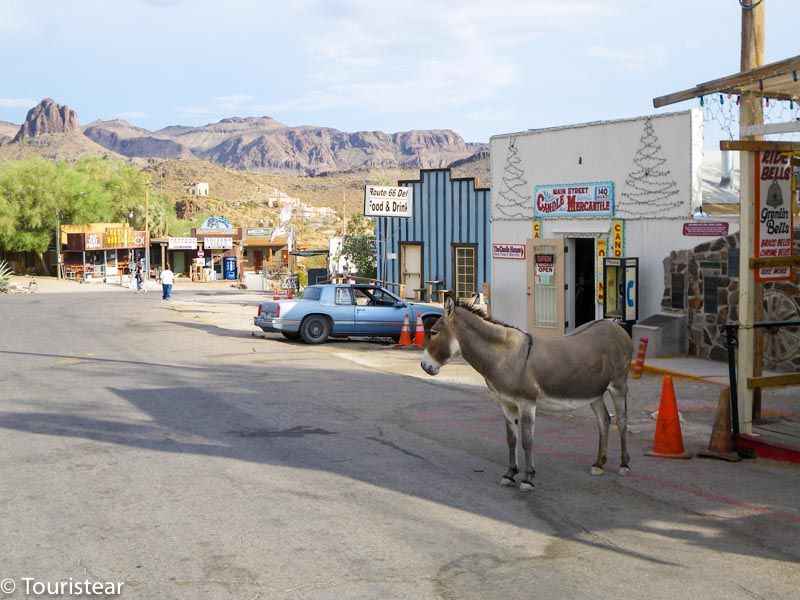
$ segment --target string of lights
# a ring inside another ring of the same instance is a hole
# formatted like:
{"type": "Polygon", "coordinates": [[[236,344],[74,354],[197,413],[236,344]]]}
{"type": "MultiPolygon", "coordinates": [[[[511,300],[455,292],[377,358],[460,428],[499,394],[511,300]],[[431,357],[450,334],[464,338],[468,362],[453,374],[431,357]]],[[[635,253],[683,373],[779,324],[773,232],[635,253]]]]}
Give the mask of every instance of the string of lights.
{"type": "Polygon", "coordinates": [[[502,185],[495,207],[494,220],[505,220],[509,221],[522,220],[529,220],[533,218],[533,205],[526,180],[524,176],[524,170],[519,166],[521,162],[516,145],[516,137],[512,136],[509,141],[508,152],[502,180],[502,185]]]}
{"type": "MultiPolygon", "coordinates": [[[[727,139],[739,139],[739,117],[741,101],[739,97],[735,95],[721,93],[704,96],[699,99],[700,106],[703,112],[704,124],[714,124],[727,139]]],[[[764,123],[780,123],[796,121],[800,121],[800,103],[790,100],[785,101],[767,98],[760,99],[764,123]]],[[[800,137],[797,132],[765,134],[768,139],[786,141],[797,141],[800,137]]],[[[703,135],[705,139],[706,132],[704,127],[703,135]]]]}

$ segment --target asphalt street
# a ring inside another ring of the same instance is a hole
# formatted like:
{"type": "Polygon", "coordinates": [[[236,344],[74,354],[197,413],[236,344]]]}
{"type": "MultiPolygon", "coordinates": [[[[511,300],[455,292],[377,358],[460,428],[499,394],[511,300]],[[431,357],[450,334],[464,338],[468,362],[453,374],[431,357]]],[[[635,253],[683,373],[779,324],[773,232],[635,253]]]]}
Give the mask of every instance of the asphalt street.
{"type": "MultiPolygon", "coordinates": [[[[120,597],[127,598],[797,598],[800,576],[800,468],[770,461],[663,460],[642,456],[651,441],[661,379],[651,375],[631,383],[631,477],[617,477],[619,440],[612,427],[607,474],[597,478],[588,474],[597,446],[597,426],[589,406],[543,406],[536,425],[537,488],[528,494],[498,485],[507,457],[502,416],[467,365],[445,366],[440,378],[430,378],[418,368],[419,352],[398,350],[372,341],[336,341],[316,348],[253,332],[254,296],[227,290],[176,289],[173,303],[151,294],[84,292],[74,283],[71,292],[0,297],[0,450],[0,579],[11,578],[18,589],[5,597],[24,598],[24,577],[46,582],[77,580],[125,582],[120,597]]],[[[678,397],[685,407],[687,447],[707,442],[719,387],[678,380],[678,397]]]]}

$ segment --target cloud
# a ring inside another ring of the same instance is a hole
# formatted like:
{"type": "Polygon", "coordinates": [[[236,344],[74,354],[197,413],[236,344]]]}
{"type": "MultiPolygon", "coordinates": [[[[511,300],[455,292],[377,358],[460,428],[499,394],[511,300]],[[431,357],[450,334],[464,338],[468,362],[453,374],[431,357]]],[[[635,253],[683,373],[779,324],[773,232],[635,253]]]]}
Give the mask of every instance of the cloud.
{"type": "Polygon", "coordinates": [[[627,49],[616,49],[603,45],[594,45],[589,47],[586,51],[587,56],[608,61],[616,64],[617,68],[628,70],[641,70],[659,66],[664,63],[666,56],[666,48],[658,45],[651,45],[627,49]]]}
{"type": "Polygon", "coordinates": [[[253,96],[245,94],[234,94],[232,95],[222,96],[215,98],[215,101],[226,108],[236,108],[246,104],[251,103],[255,100],[253,96]]]}
{"type": "Polygon", "coordinates": [[[22,98],[0,98],[0,108],[32,108],[37,104],[37,100],[22,98]]]}
{"type": "Polygon", "coordinates": [[[476,122],[495,123],[510,122],[516,115],[516,111],[511,109],[503,110],[484,109],[484,110],[470,112],[466,115],[468,119],[476,122]]]}

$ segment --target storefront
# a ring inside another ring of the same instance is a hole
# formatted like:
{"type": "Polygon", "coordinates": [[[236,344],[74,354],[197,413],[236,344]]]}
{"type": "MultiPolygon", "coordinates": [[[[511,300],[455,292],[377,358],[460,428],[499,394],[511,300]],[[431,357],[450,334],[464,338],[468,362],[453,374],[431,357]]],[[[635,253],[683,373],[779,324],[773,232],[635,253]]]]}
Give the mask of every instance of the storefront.
{"type": "Polygon", "coordinates": [[[244,228],[242,238],[242,268],[249,272],[261,273],[266,268],[270,270],[279,270],[286,265],[286,259],[287,241],[286,237],[273,237],[274,227],[262,227],[260,228],[244,228]]]}
{"type": "Polygon", "coordinates": [[[109,278],[128,276],[138,263],[143,265],[145,256],[145,232],[135,230],[124,224],[88,224],[86,225],[70,225],[62,227],[62,234],[66,233],[67,244],[63,254],[62,270],[64,278],[88,281],[105,281],[109,278]]]}
{"type": "Polygon", "coordinates": [[[199,228],[192,228],[192,237],[196,239],[200,249],[196,256],[204,259],[204,268],[210,270],[210,279],[215,280],[238,280],[242,256],[242,229],[233,227],[229,221],[222,217],[208,217],[199,228]]]}

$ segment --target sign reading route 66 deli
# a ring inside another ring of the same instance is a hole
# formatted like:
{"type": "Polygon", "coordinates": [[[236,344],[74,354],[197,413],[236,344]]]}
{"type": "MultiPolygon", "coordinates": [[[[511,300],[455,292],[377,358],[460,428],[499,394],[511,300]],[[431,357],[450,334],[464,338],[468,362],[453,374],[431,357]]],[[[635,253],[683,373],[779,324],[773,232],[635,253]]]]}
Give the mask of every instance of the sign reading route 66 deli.
{"type": "MultiPolygon", "coordinates": [[[[787,257],[792,255],[793,237],[793,217],[791,207],[791,165],[787,155],[772,151],[758,152],[756,163],[755,186],[755,252],[756,258],[775,257],[787,257]]],[[[791,274],[791,268],[786,266],[761,267],[756,270],[755,277],[756,281],[771,281],[788,279],[791,274]]]]}

